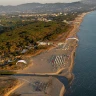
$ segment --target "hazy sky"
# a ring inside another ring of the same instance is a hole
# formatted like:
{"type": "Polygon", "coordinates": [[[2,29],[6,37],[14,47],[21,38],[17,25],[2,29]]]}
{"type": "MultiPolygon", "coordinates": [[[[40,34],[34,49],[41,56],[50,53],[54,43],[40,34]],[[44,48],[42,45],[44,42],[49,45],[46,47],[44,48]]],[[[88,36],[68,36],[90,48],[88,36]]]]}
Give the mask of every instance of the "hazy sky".
{"type": "Polygon", "coordinates": [[[0,5],[16,5],[26,3],[38,2],[41,3],[50,3],[63,2],[63,3],[66,2],[71,2],[80,1],[78,0],[0,0],[0,5]]]}

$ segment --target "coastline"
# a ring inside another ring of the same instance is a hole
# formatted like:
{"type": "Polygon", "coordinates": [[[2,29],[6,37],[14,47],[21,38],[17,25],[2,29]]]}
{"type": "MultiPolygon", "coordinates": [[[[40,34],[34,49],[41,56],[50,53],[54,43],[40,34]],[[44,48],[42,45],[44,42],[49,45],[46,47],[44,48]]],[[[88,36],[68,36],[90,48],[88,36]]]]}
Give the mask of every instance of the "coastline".
{"type": "MultiPolygon", "coordinates": [[[[77,35],[77,33],[82,22],[84,17],[85,17],[85,14],[86,16],[89,12],[85,13],[82,13],[81,16],[77,17],[73,22],[75,23],[76,22],[79,20],[80,20],[78,24],[74,24],[73,27],[73,29],[69,32],[68,39],[70,37],[74,37],[78,38],[77,35]],[[77,21],[75,21],[76,19],[77,21]]],[[[74,65],[74,54],[76,50],[76,48],[78,44],[77,43],[75,47],[74,45],[73,51],[71,53],[71,57],[70,55],[71,61],[71,63],[69,67],[69,71],[72,73],[72,72],[74,65]]],[[[64,95],[66,91],[65,87],[62,82],[62,86],[59,96],[64,96],[64,95]]],[[[71,78],[72,79],[70,83],[71,84],[74,79],[74,74],[71,74],[68,76],[69,80],[71,78]]],[[[11,92],[11,93],[19,87],[15,87],[15,89],[9,92],[11,92]]],[[[57,74],[59,72],[58,70],[57,74]]],[[[21,87],[23,85],[22,83],[21,87]]],[[[32,65],[28,66],[29,67],[32,65]]],[[[7,94],[6,96],[8,96],[7,94]]],[[[49,48],[49,50],[50,50],[50,49],[49,48]]]]}
{"type": "MultiPolygon", "coordinates": [[[[68,36],[68,38],[73,37],[74,37],[78,38],[77,33],[78,31],[79,33],[79,29],[82,22],[85,16],[91,12],[85,12],[87,13],[83,13],[78,17],[74,20],[74,23],[78,21],[79,19],[79,21],[78,25],[74,24],[72,31],[71,30],[68,36]]],[[[71,63],[69,68],[69,72],[72,73],[66,78],[69,79],[70,83],[68,84],[71,84],[73,82],[74,78],[74,74],[72,72],[74,66],[74,62],[75,56],[74,55],[76,51],[76,49],[78,45],[77,43],[75,47],[74,45],[73,51],[71,53],[71,63]]],[[[66,88],[65,90],[63,86],[61,89],[62,95],[59,96],[64,96],[64,95],[66,91],[66,88]],[[63,92],[62,93],[62,91],[63,91],[63,92]]]]}
{"type": "MultiPolygon", "coordinates": [[[[86,13],[82,13],[81,16],[76,18],[77,21],[79,19],[80,20],[78,25],[74,25],[74,27],[73,30],[70,32],[71,35],[68,36],[68,39],[69,37],[73,37],[73,36],[75,37],[78,38],[77,33],[80,27],[80,26],[85,16],[86,16],[89,12],[86,13]],[[81,19],[81,20],[80,19],[81,19]]],[[[75,45],[72,52],[71,52],[71,64],[70,64],[69,71],[72,72],[74,66],[74,58],[75,56],[74,56],[74,53],[76,52],[76,48],[77,48],[78,44],[75,45]]],[[[74,21],[75,23],[76,21],[74,21]]]]}

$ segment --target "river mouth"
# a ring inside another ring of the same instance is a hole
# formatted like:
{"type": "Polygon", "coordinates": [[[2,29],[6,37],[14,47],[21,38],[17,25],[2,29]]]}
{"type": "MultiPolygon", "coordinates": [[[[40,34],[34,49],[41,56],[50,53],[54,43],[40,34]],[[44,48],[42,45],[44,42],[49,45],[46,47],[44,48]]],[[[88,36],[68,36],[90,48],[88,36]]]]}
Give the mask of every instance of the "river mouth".
{"type": "Polygon", "coordinates": [[[58,76],[57,79],[64,84],[65,88],[67,88],[69,83],[67,78],[63,76],[58,76]]]}
{"type": "Polygon", "coordinates": [[[73,69],[73,73],[75,76],[73,81],[71,85],[67,90],[65,95],[63,96],[96,96],[96,11],[95,11],[85,16],[84,20],[81,25],[80,27],[80,31],[77,34],[80,41],[79,41],[78,45],[79,45],[76,51],[75,62],[74,68],[73,69]]]}

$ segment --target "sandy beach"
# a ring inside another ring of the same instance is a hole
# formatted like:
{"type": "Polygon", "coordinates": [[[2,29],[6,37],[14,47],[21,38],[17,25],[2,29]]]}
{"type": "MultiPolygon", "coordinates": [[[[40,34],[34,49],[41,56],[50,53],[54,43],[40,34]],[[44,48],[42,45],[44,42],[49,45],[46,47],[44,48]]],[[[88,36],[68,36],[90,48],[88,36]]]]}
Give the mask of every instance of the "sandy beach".
{"type": "MultiPolygon", "coordinates": [[[[70,32],[67,38],[74,37],[78,38],[77,33],[79,30],[79,28],[84,18],[89,12],[85,13],[83,13],[79,16],[73,21],[74,23],[73,28],[70,32]]],[[[72,52],[71,53],[71,63],[69,69],[70,73],[72,73],[71,75],[67,76],[68,79],[72,78],[71,79],[70,85],[74,79],[74,74],[73,73],[72,72],[74,65],[74,57],[75,59],[74,55],[76,51],[76,49],[78,45],[77,43],[74,47],[72,52]]],[[[65,91],[66,93],[66,88],[65,90],[63,86],[60,93],[62,94],[59,96],[64,96],[65,91]]]]}
{"type": "MultiPolygon", "coordinates": [[[[64,51],[60,45],[58,48],[58,45],[55,49],[55,47],[45,52],[43,52],[40,54],[36,56],[32,57],[32,63],[26,68],[22,70],[19,70],[18,73],[23,74],[27,73],[28,74],[38,75],[37,74],[40,76],[43,75],[61,75],[67,78],[67,79],[72,81],[74,78],[73,73],[72,75],[72,71],[74,66],[74,54],[76,50],[77,44],[78,46],[77,41],[73,40],[69,40],[68,42],[67,40],[66,51],[64,48],[64,51]],[[54,64],[51,62],[54,62],[50,59],[55,58],[59,59],[54,63],[56,63],[55,66],[56,64],[55,68],[52,64],[54,64]],[[62,57],[63,59],[63,55],[64,56],[67,55],[64,60],[65,60],[65,61],[64,65],[62,62],[63,62],[60,58],[62,57]],[[56,62],[59,60],[61,62],[58,66],[56,62]],[[60,55],[61,57],[59,57],[60,55]]],[[[32,95],[25,95],[24,92],[24,90],[26,91],[25,94],[27,92],[26,89],[27,87],[30,88],[29,84],[31,83],[27,83],[30,81],[31,82],[35,82],[34,80],[40,81],[39,80],[41,81],[39,82],[48,82],[48,77],[40,77],[40,78],[32,76],[32,78],[30,77],[26,78],[28,77],[20,76],[22,77],[18,76],[16,78],[22,81],[26,80],[27,82],[25,85],[20,86],[20,88],[16,87],[8,93],[8,95],[7,94],[4,96],[8,96],[9,94],[10,93],[16,92],[17,93],[24,94],[22,95],[20,96],[38,96],[34,92],[32,93],[32,90],[29,90],[28,92],[34,94],[32,95]]],[[[42,94],[39,96],[50,96],[51,93],[51,96],[63,96],[66,91],[65,86],[60,81],[55,78],[52,78],[53,82],[52,85],[53,86],[49,88],[46,92],[48,91],[48,94],[42,93],[43,92],[39,93],[42,94]]],[[[72,28],[68,36],[66,37],[68,38],[72,37],[76,37],[77,39],[77,33],[79,30],[80,25],[83,20],[84,16],[89,13],[83,13],[77,17],[73,22],[73,30],[72,28]]],[[[61,38],[61,41],[65,39],[63,38],[61,38]]],[[[64,40],[63,42],[65,43],[64,40]]]]}

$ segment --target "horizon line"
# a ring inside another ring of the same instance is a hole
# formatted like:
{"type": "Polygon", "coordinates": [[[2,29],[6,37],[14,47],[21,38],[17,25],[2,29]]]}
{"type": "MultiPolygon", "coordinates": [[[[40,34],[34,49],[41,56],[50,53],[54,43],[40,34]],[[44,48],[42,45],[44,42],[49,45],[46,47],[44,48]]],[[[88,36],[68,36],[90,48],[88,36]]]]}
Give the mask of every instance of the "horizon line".
{"type": "Polygon", "coordinates": [[[12,4],[8,5],[10,4],[7,5],[3,5],[5,4],[0,5],[1,6],[16,6],[26,4],[36,3],[41,4],[49,4],[62,3],[66,3],[64,4],[68,3],[72,3],[79,2],[81,1],[76,1],[74,2],[49,2],[51,3],[47,2],[49,3],[45,2],[47,3],[35,2],[27,2],[29,3],[25,2],[27,3],[16,4],[12,4]]]}

